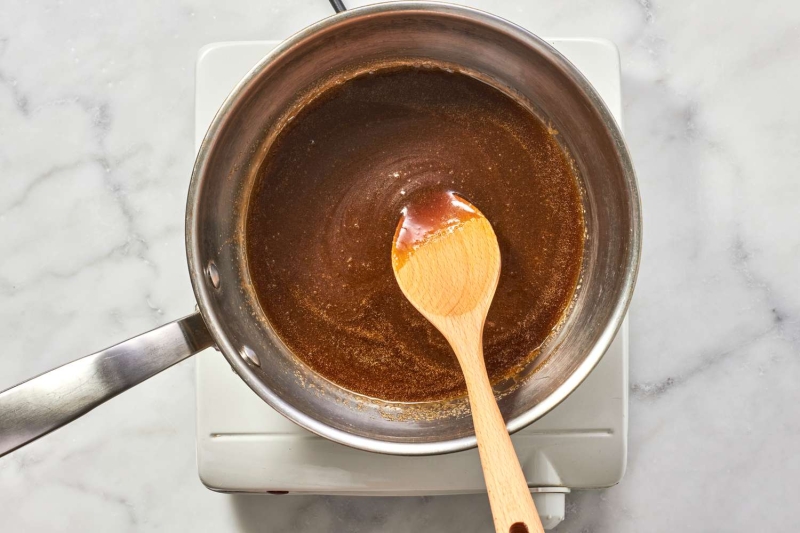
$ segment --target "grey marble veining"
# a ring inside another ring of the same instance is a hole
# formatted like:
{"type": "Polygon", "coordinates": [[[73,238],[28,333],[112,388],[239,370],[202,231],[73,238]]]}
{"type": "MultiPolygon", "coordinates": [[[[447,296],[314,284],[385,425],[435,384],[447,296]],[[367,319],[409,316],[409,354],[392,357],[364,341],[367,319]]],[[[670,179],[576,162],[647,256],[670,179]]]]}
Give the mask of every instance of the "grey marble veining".
{"type": "MultiPolygon", "coordinates": [[[[612,489],[571,494],[561,532],[724,531],[794,531],[800,518],[796,503],[800,497],[800,282],[800,181],[794,176],[800,166],[800,5],[788,2],[615,0],[607,2],[467,1],[546,36],[595,36],[613,39],[621,49],[626,133],[639,176],[645,217],[643,265],[631,314],[630,454],[626,479],[612,489]]],[[[0,7],[0,327],[0,390],[38,373],[190,312],[194,305],[182,248],[184,203],[193,157],[193,70],[197,49],[213,41],[282,38],[331,12],[326,0],[198,1],[156,3],[6,0],[0,7]]],[[[0,460],[0,513],[4,531],[318,531],[341,532],[491,531],[486,496],[383,499],[328,497],[250,497],[209,493],[198,481],[194,461],[193,362],[186,362],[130,391],[69,426],[0,460]]]]}

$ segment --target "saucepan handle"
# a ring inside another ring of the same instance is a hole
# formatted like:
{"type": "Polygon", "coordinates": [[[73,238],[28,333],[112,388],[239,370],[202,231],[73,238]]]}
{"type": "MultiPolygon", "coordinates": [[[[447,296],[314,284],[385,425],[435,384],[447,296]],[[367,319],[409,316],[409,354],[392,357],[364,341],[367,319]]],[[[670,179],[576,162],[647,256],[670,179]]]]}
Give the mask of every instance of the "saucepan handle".
{"type": "Polygon", "coordinates": [[[347,10],[342,0],[329,0],[330,3],[336,13],[340,13],[347,10]]]}
{"type": "Polygon", "coordinates": [[[198,352],[213,345],[213,340],[200,314],[195,313],[101,351],[56,368],[0,393],[0,457],[76,419],[109,399],[198,352]]]}

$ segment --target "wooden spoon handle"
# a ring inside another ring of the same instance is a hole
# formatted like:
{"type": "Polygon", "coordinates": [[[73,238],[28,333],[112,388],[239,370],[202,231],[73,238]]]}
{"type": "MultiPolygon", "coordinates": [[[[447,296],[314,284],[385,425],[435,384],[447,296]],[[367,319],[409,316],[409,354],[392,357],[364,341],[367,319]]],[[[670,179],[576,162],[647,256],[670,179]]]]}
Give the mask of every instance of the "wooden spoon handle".
{"type": "Polygon", "coordinates": [[[497,533],[543,533],[543,528],[520,464],[493,393],[485,368],[482,350],[479,345],[479,353],[472,355],[473,365],[461,365],[464,371],[481,461],[495,526],[497,533]]]}

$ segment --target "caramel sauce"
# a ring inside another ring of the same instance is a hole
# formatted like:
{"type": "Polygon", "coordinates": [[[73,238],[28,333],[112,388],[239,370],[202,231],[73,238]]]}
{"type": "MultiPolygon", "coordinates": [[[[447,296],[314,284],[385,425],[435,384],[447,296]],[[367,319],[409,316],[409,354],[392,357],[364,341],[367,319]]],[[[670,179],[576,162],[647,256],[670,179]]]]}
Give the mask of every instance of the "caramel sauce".
{"type": "Polygon", "coordinates": [[[444,337],[403,297],[392,272],[392,242],[396,231],[403,231],[402,243],[408,253],[431,229],[454,219],[437,202],[463,198],[478,206],[493,226],[501,249],[503,268],[484,331],[484,353],[490,377],[495,380],[514,374],[533,355],[562,318],[577,288],[584,242],[584,224],[579,186],[566,156],[547,127],[535,115],[502,92],[467,75],[438,69],[397,67],[359,76],[329,89],[300,111],[278,136],[267,154],[249,203],[245,232],[248,266],[260,305],[277,334],[299,359],[331,381],[357,393],[391,401],[429,401],[465,395],[464,377],[444,337]],[[400,228],[396,223],[406,210],[400,228]]]}
{"type": "Polygon", "coordinates": [[[401,217],[396,230],[392,258],[396,270],[401,268],[416,249],[425,242],[444,232],[448,232],[470,220],[479,216],[476,208],[453,192],[433,189],[420,194],[414,201],[403,208],[401,217]]]}

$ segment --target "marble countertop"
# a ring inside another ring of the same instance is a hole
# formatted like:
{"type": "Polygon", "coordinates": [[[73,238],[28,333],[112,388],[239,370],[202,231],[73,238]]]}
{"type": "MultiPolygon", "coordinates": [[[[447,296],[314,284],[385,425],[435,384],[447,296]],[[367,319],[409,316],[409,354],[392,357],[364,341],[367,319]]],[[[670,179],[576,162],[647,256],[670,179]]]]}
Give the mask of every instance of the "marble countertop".
{"type": "MultiPolygon", "coordinates": [[[[792,531],[800,520],[800,413],[800,283],[796,280],[800,258],[800,184],[795,175],[800,165],[800,5],[786,2],[618,0],[606,2],[486,1],[466,2],[498,14],[545,36],[594,36],[612,39],[621,49],[626,134],[640,179],[645,219],[643,263],[631,314],[630,450],[626,478],[612,489],[574,493],[567,498],[567,517],[558,532],[725,531],[792,531]]],[[[186,192],[193,160],[194,65],[198,48],[211,41],[280,39],[332,12],[326,0],[185,1],[153,3],[76,0],[29,2],[9,0],[0,8],[0,337],[5,346],[0,361],[0,389],[192,311],[194,302],[185,266],[183,224],[186,192]]],[[[4,531],[149,531],[480,532],[493,529],[485,495],[423,498],[255,497],[221,495],[206,490],[197,479],[194,448],[194,364],[190,360],[107,403],[84,418],[0,460],[0,512],[4,531]]]]}

